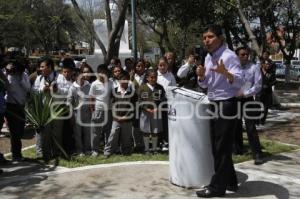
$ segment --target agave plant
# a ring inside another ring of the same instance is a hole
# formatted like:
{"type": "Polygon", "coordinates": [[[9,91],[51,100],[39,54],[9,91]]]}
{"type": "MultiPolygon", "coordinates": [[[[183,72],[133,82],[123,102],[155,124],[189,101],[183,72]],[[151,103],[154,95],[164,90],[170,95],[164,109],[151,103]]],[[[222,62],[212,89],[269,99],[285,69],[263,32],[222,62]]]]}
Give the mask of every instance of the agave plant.
{"type": "MultiPolygon", "coordinates": [[[[46,126],[55,120],[65,115],[68,111],[64,106],[58,105],[53,105],[53,97],[47,94],[42,93],[38,93],[32,92],[31,95],[29,102],[26,105],[25,110],[26,116],[28,121],[33,125],[37,132],[41,134],[44,133],[43,130],[46,126]]],[[[68,160],[69,157],[63,148],[58,142],[55,136],[51,132],[51,135],[49,136],[51,140],[46,140],[52,142],[53,141],[68,160]]]]}

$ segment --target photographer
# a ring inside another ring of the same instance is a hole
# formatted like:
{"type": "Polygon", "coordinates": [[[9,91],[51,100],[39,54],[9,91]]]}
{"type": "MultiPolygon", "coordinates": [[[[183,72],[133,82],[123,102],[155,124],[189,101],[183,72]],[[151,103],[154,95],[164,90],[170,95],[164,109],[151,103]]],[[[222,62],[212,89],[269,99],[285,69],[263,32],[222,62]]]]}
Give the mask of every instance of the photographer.
{"type": "Polygon", "coordinates": [[[179,86],[182,87],[199,92],[203,92],[206,93],[206,89],[198,85],[196,72],[197,64],[200,60],[199,61],[199,57],[196,57],[192,54],[190,54],[185,64],[180,67],[177,73],[178,78],[180,79],[179,86]]]}
{"type": "MultiPolygon", "coordinates": [[[[5,75],[1,69],[0,72],[0,128],[1,130],[4,122],[4,116],[6,107],[5,96],[6,91],[9,83],[5,75]]],[[[5,158],[3,154],[0,151],[0,167],[8,162],[5,158]]],[[[2,168],[1,170],[0,168],[0,175],[3,171],[2,168]]],[[[0,66],[2,66],[1,61],[0,62],[0,66]]],[[[1,60],[1,56],[0,58],[1,60]]]]}
{"type": "Polygon", "coordinates": [[[26,67],[19,62],[15,62],[13,63],[9,63],[6,67],[6,73],[9,84],[8,86],[6,99],[7,105],[5,116],[6,116],[10,133],[11,144],[12,160],[18,162],[24,160],[21,153],[22,145],[21,139],[23,135],[25,126],[25,109],[24,111],[27,95],[30,90],[30,86],[31,86],[28,75],[24,72],[26,67]]]}

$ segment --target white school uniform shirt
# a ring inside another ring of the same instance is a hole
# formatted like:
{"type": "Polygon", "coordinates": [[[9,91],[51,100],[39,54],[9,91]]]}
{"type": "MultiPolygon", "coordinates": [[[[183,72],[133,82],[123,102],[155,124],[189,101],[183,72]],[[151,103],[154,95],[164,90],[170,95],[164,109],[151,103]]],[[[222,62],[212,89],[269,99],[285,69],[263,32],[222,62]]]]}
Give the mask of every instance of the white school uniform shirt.
{"type": "Polygon", "coordinates": [[[145,74],[141,75],[141,76],[137,74],[135,74],[134,77],[138,84],[141,85],[143,83],[145,76],[145,74]]]}
{"type": "Polygon", "coordinates": [[[163,86],[164,90],[166,91],[168,86],[176,86],[176,81],[174,76],[171,72],[167,72],[163,74],[159,71],[156,72],[158,72],[157,83],[163,86]]]}
{"type": "Polygon", "coordinates": [[[190,63],[185,63],[185,64],[181,66],[177,72],[177,76],[180,78],[184,78],[186,77],[188,73],[191,69],[193,66],[191,65],[188,64],[190,63]]]}
{"type": "Polygon", "coordinates": [[[111,81],[113,85],[113,88],[115,88],[119,87],[119,80],[118,80],[114,78],[109,78],[109,81],[111,81]]]}
{"type": "Polygon", "coordinates": [[[68,98],[68,103],[72,104],[74,110],[78,110],[83,105],[88,105],[89,101],[89,93],[91,85],[88,81],[84,81],[83,85],[81,86],[75,81],[70,88],[68,98]]]}
{"type": "Polygon", "coordinates": [[[61,74],[60,73],[57,77],[56,82],[58,90],[57,90],[56,94],[58,95],[57,98],[59,98],[66,99],[68,96],[71,85],[72,87],[73,82],[69,80],[68,80],[61,74]]]}
{"type": "Polygon", "coordinates": [[[81,86],[75,81],[70,88],[67,103],[68,101],[68,104],[72,105],[73,110],[77,112],[75,115],[76,122],[80,121],[83,122],[90,122],[91,117],[91,113],[89,107],[89,92],[91,84],[87,81],[84,81],[83,85],[81,86]]]}
{"type": "Polygon", "coordinates": [[[36,78],[35,82],[32,88],[33,91],[38,92],[43,92],[44,86],[48,83],[46,82],[51,82],[51,85],[57,84],[57,91],[54,93],[52,93],[52,98],[53,96],[56,100],[54,101],[66,101],[69,93],[69,90],[72,84],[72,82],[67,80],[66,79],[62,74],[57,74],[56,72],[52,72],[48,77],[43,77],[45,76],[40,75],[36,78]]]}
{"type": "Polygon", "coordinates": [[[56,79],[58,74],[56,73],[58,72],[53,72],[47,77],[45,77],[42,75],[37,76],[37,77],[33,85],[32,90],[35,92],[43,92],[43,90],[45,86],[47,81],[46,80],[47,78],[48,82],[51,82],[51,84],[56,83],[56,79]]]}
{"type": "Polygon", "coordinates": [[[91,86],[89,94],[91,97],[95,98],[95,109],[98,110],[103,110],[103,109],[107,110],[111,108],[111,95],[113,87],[111,80],[104,83],[103,83],[97,79],[91,85],[91,86]]]}
{"type": "Polygon", "coordinates": [[[24,72],[19,76],[20,75],[8,75],[7,78],[9,83],[7,91],[6,100],[7,103],[9,103],[21,105],[25,105],[27,97],[27,95],[30,90],[31,85],[30,82],[28,75],[24,72]]]}

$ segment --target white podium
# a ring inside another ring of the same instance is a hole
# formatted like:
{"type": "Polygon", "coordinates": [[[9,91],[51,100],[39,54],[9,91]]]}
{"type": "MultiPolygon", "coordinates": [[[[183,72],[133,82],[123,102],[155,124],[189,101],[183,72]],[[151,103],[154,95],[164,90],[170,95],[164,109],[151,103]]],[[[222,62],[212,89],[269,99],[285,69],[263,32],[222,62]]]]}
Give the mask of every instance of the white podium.
{"type": "Polygon", "coordinates": [[[169,108],[168,113],[169,135],[169,153],[170,175],[170,180],[172,184],[187,188],[197,188],[210,183],[210,179],[214,172],[214,167],[213,158],[211,150],[210,132],[210,125],[207,112],[206,111],[209,102],[205,94],[196,92],[182,88],[170,87],[167,92],[168,104],[169,108]]]}

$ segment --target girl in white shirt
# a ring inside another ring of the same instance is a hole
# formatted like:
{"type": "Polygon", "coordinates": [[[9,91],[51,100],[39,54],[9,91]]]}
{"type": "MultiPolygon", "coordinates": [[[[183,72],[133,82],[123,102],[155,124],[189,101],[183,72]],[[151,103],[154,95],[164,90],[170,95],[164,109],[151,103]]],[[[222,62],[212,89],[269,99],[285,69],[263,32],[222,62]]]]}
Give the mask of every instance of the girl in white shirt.
{"type": "Polygon", "coordinates": [[[168,64],[166,58],[162,57],[163,58],[160,58],[157,66],[158,70],[158,74],[157,83],[163,86],[165,91],[166,91],[168,86],[176,86],[176,81],[174,75],[170,72],[168,70],[168,64]]]}

